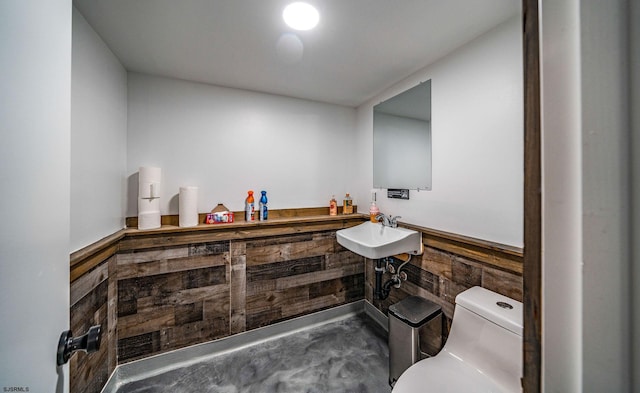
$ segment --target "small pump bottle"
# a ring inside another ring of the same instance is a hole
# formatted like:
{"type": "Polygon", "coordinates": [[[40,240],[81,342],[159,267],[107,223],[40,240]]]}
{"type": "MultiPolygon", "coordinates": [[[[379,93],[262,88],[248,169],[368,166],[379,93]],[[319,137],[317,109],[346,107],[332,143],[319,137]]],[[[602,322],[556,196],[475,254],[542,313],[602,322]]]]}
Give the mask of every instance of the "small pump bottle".
{"type": "Polygon", "coordinates": [[[329,212],[330,216],[337,216],[338,210],[337,206],[337,202],[335,198],[335,195],[333,195],[331,200],[330,201],[329,212]]]}
{"type": "Polygon", "coordinates": [[[370,217],[370,221],[373,223],[377,223],[377,221],[376,217],[380,212],[380,211],[376,204],[376,193],[372,191],[372,199],[369,210],[370,217]]]}

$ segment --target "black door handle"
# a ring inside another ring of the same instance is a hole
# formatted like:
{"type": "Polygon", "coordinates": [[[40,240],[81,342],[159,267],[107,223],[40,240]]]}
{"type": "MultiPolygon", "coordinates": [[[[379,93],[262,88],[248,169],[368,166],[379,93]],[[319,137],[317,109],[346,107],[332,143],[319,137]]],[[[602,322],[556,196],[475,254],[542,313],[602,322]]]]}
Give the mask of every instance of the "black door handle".
{"type": "Polygon", "coordinates": [[[86,334],[74,338],[71,330],[64,331],[61,335],[58,345],[57,356],[57,365],[60,366],[67,363],[72,354],[77,351],[84,351],[87,353],[95,352],[99,349],[101,340],[101,324],[90,327],[86,334]]]}

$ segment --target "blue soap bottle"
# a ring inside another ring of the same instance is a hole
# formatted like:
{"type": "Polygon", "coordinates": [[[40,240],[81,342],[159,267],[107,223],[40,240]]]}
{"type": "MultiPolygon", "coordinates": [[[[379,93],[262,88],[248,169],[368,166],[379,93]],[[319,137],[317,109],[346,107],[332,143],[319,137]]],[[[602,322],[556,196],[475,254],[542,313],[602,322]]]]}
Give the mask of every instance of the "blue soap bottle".
{"type": "Polygon", "coordinates": [[[267,220],[268,216],[268,210],[267,205],[268,199],[267,201],[266,191],[261,191],[261,197],[259,201],[259,220],[262,221],[267,220]]]}

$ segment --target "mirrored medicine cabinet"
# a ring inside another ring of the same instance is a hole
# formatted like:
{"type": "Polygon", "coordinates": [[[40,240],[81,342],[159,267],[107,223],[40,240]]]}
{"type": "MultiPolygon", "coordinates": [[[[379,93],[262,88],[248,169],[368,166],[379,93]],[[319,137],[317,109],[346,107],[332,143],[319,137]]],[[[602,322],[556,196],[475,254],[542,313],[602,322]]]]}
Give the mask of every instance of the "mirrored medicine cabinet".
{"type": "Polygon", "coordinates": [[[431,110],[431,79],[424,82],[374,106],[373,113],[373,188],[387,189],[392,188],[422,190],[431,190],[432,185],[431,110]]]}

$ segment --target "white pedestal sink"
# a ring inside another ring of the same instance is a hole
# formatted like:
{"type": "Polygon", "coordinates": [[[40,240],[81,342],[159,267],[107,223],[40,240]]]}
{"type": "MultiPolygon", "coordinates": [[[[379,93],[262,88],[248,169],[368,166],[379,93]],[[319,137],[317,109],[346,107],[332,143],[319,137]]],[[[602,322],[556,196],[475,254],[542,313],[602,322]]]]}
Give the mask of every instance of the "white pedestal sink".
{"type": "Polygon", "coordinates": [[[380,223],[373,223],[368,221],[359,225],[337,231],[336,234],[338,243],[353,252],[371,259],[378,259],[404,253],[415,255],[419,255],[423,253],[423,246],[421,233],[416,231],[404,228],[384,226],[380,223]]]}

